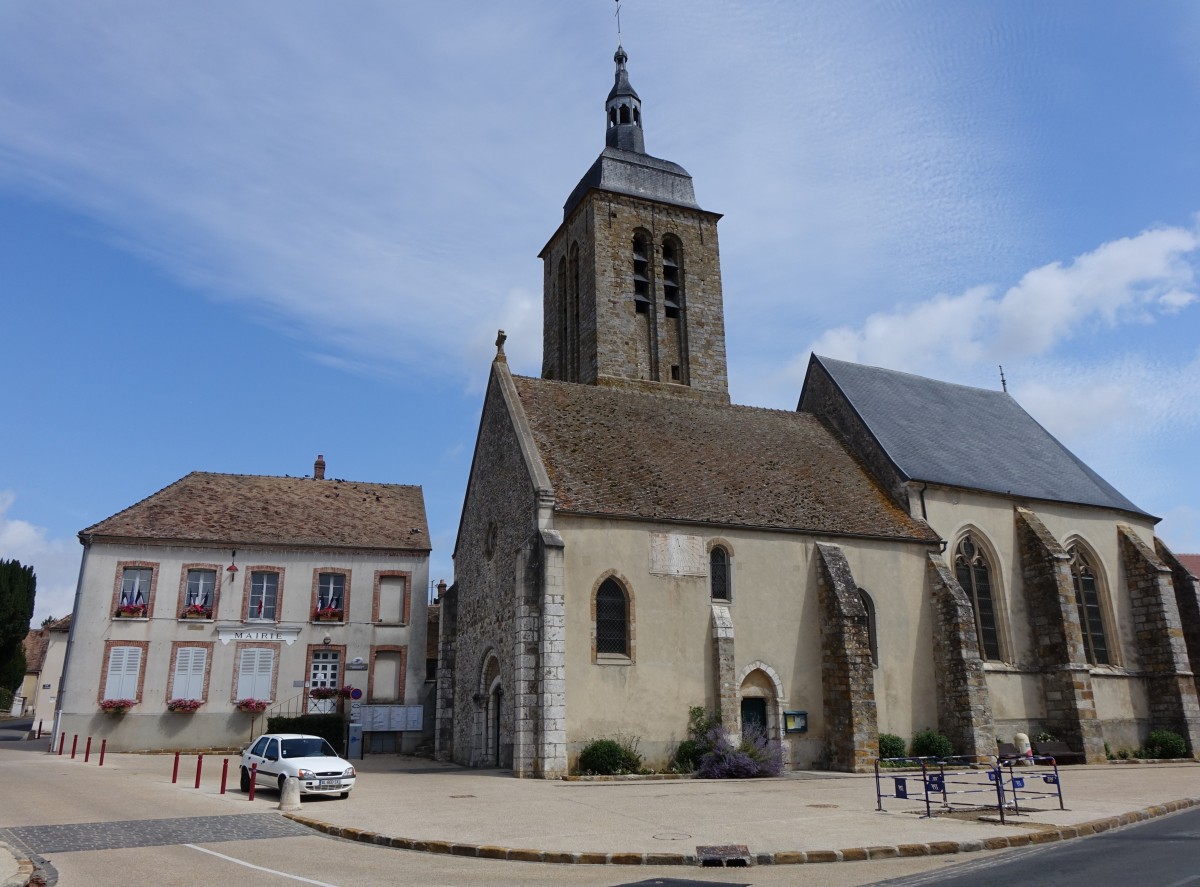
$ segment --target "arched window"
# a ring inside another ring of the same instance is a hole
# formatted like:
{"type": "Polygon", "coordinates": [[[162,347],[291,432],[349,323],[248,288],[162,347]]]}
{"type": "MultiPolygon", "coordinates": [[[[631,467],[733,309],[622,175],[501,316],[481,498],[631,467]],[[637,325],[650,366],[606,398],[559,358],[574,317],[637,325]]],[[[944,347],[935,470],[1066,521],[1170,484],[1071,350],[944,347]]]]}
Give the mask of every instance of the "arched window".
{"type": "Polygon", "coordinates": [[[710,552],[710,582],[711,596],[713,600],[730,601],[730,561],[728,552],[721,546],[714,545],[710,552]]]}
{"type": "Polygon", "coordinates": [[[632,244],[633,254],[633,278],[634,300],[637,313],[645,314],[649,313],[650,305],[649,251],[649,240],[642,232],[634,233],[632,244]]]}
{"type": "Polygon", "coordinates": [[[877,627],[875,605],[867,592],[860,588],[858,593],[865,612],[865,616],[869,647],[873,665],[878,668],[879,662],[877,627]]]}
{"type": "Polygon", "coordinates": [[[1076,595],[1080,625],[1087,661],[1091,664],[1107,665],[1111,662],[1104,627],[1100,596],[1095,573],[1084,552],[1079,545],[1073,545],[1069,549],[1072,579],[1076,595]]]}
{"type": "Polygon", "coordinates": [[[629,634],[628,601],[624,591],[618,582],[610,577],[602,583],[596,594],[595,611],[596,653],[629,656],[629,634]]]}
{"type": "Polygon", "coordinates": [[[981,656],[988,660],[1001,660],[999,633],[996,616],[991,567],[982,551],[969,534],[960,541],[955,553],[955,571],[957,580],[972,602],[981,656]]]}

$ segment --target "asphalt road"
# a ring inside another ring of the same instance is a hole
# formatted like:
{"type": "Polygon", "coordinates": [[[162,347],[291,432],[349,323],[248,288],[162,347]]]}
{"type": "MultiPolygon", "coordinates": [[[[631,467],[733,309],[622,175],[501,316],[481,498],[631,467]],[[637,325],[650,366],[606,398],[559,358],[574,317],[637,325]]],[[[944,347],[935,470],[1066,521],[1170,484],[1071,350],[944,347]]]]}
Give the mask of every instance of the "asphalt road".
{"type": "Polygon", "coordinates": [[[923,887],[928,884],[943,887],[1007,887],[1024,884],[1064,887],[1187,887],[1200,884],[1200,807],[1081,840],[1013,851],[1002,857],[978,859],[949,870],[884,882],[890,887],[923,887]]]}

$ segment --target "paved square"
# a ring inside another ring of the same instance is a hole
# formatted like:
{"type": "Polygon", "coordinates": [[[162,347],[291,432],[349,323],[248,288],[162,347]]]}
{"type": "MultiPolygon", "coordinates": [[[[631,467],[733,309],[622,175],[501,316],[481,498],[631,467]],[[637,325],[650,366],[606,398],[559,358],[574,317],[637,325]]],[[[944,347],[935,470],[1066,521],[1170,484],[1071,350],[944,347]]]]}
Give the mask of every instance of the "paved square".
{"type": "Polygon", "coordinates": [[[193,843],[197,844],[294,836],[312,836],[314,831],[273,813],[235,815],[15,827],[0,830],[0,838],[13,837],[17,843],[40,855],[55,853],[193,843]]]}

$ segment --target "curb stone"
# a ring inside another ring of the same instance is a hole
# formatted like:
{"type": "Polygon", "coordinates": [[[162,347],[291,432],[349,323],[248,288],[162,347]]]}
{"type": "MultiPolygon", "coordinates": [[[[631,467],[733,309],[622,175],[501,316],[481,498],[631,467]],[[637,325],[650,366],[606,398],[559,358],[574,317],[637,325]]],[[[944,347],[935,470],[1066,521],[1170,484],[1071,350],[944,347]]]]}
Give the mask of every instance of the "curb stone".
{"type": "MultiPolygon", "coordinates": [[[[889,858],[943,855],[1012,848],[1063,841],[1100,833],[1199,806],[1200,798],[1186,798],[1122,814],[1041,831],[971,840],[867,846],[834,850],[780,851],[753,853],[756,865],[792,865],[858,861],[889,858]]],[[[334,837],[413,851],[484,859],[562,864],[646,866],[697,866],[701,860],[694,854],[654,852],[587,852],[553,851],[394,837],[354,828],[336,826],[294,813],[280,812],[282,816],[312,829],[334,837]]],[[[3,882],[0,887],[24,887],[28,880],[27,874],[24,881],[3,882]]],[[[33,865],[25,861],[31,875],[33,865]]]]}
{"type": "Polygon", "coordinates": [[[29,859],[19,856],[11,846],[4,842],[0,842],[0,852],[6,852],[12,856],[17,866],[17,872],[0,883],[0,887],[27,887],[35,871],[34,863],[29,859]]]}

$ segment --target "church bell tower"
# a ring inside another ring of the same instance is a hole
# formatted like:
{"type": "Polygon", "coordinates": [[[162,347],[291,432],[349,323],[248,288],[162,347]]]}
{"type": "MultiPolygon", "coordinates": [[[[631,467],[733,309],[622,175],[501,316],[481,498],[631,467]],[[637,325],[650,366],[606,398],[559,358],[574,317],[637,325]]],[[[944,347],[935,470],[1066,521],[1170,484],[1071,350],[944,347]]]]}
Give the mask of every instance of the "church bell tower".
{"type": "Polygon", "coordinates": [[[626,52],[619,46],[615,55],[615,81],[605,103],[607,145],[565,202],[562,223],[540,254],[544,264],[543,378],[579,383],[642,389],[729,402],[717,225],[720,215],[701,209],[696,202],[691,177],[680,165],[645,154],[641,100],[629,81],[626,52]]]}

